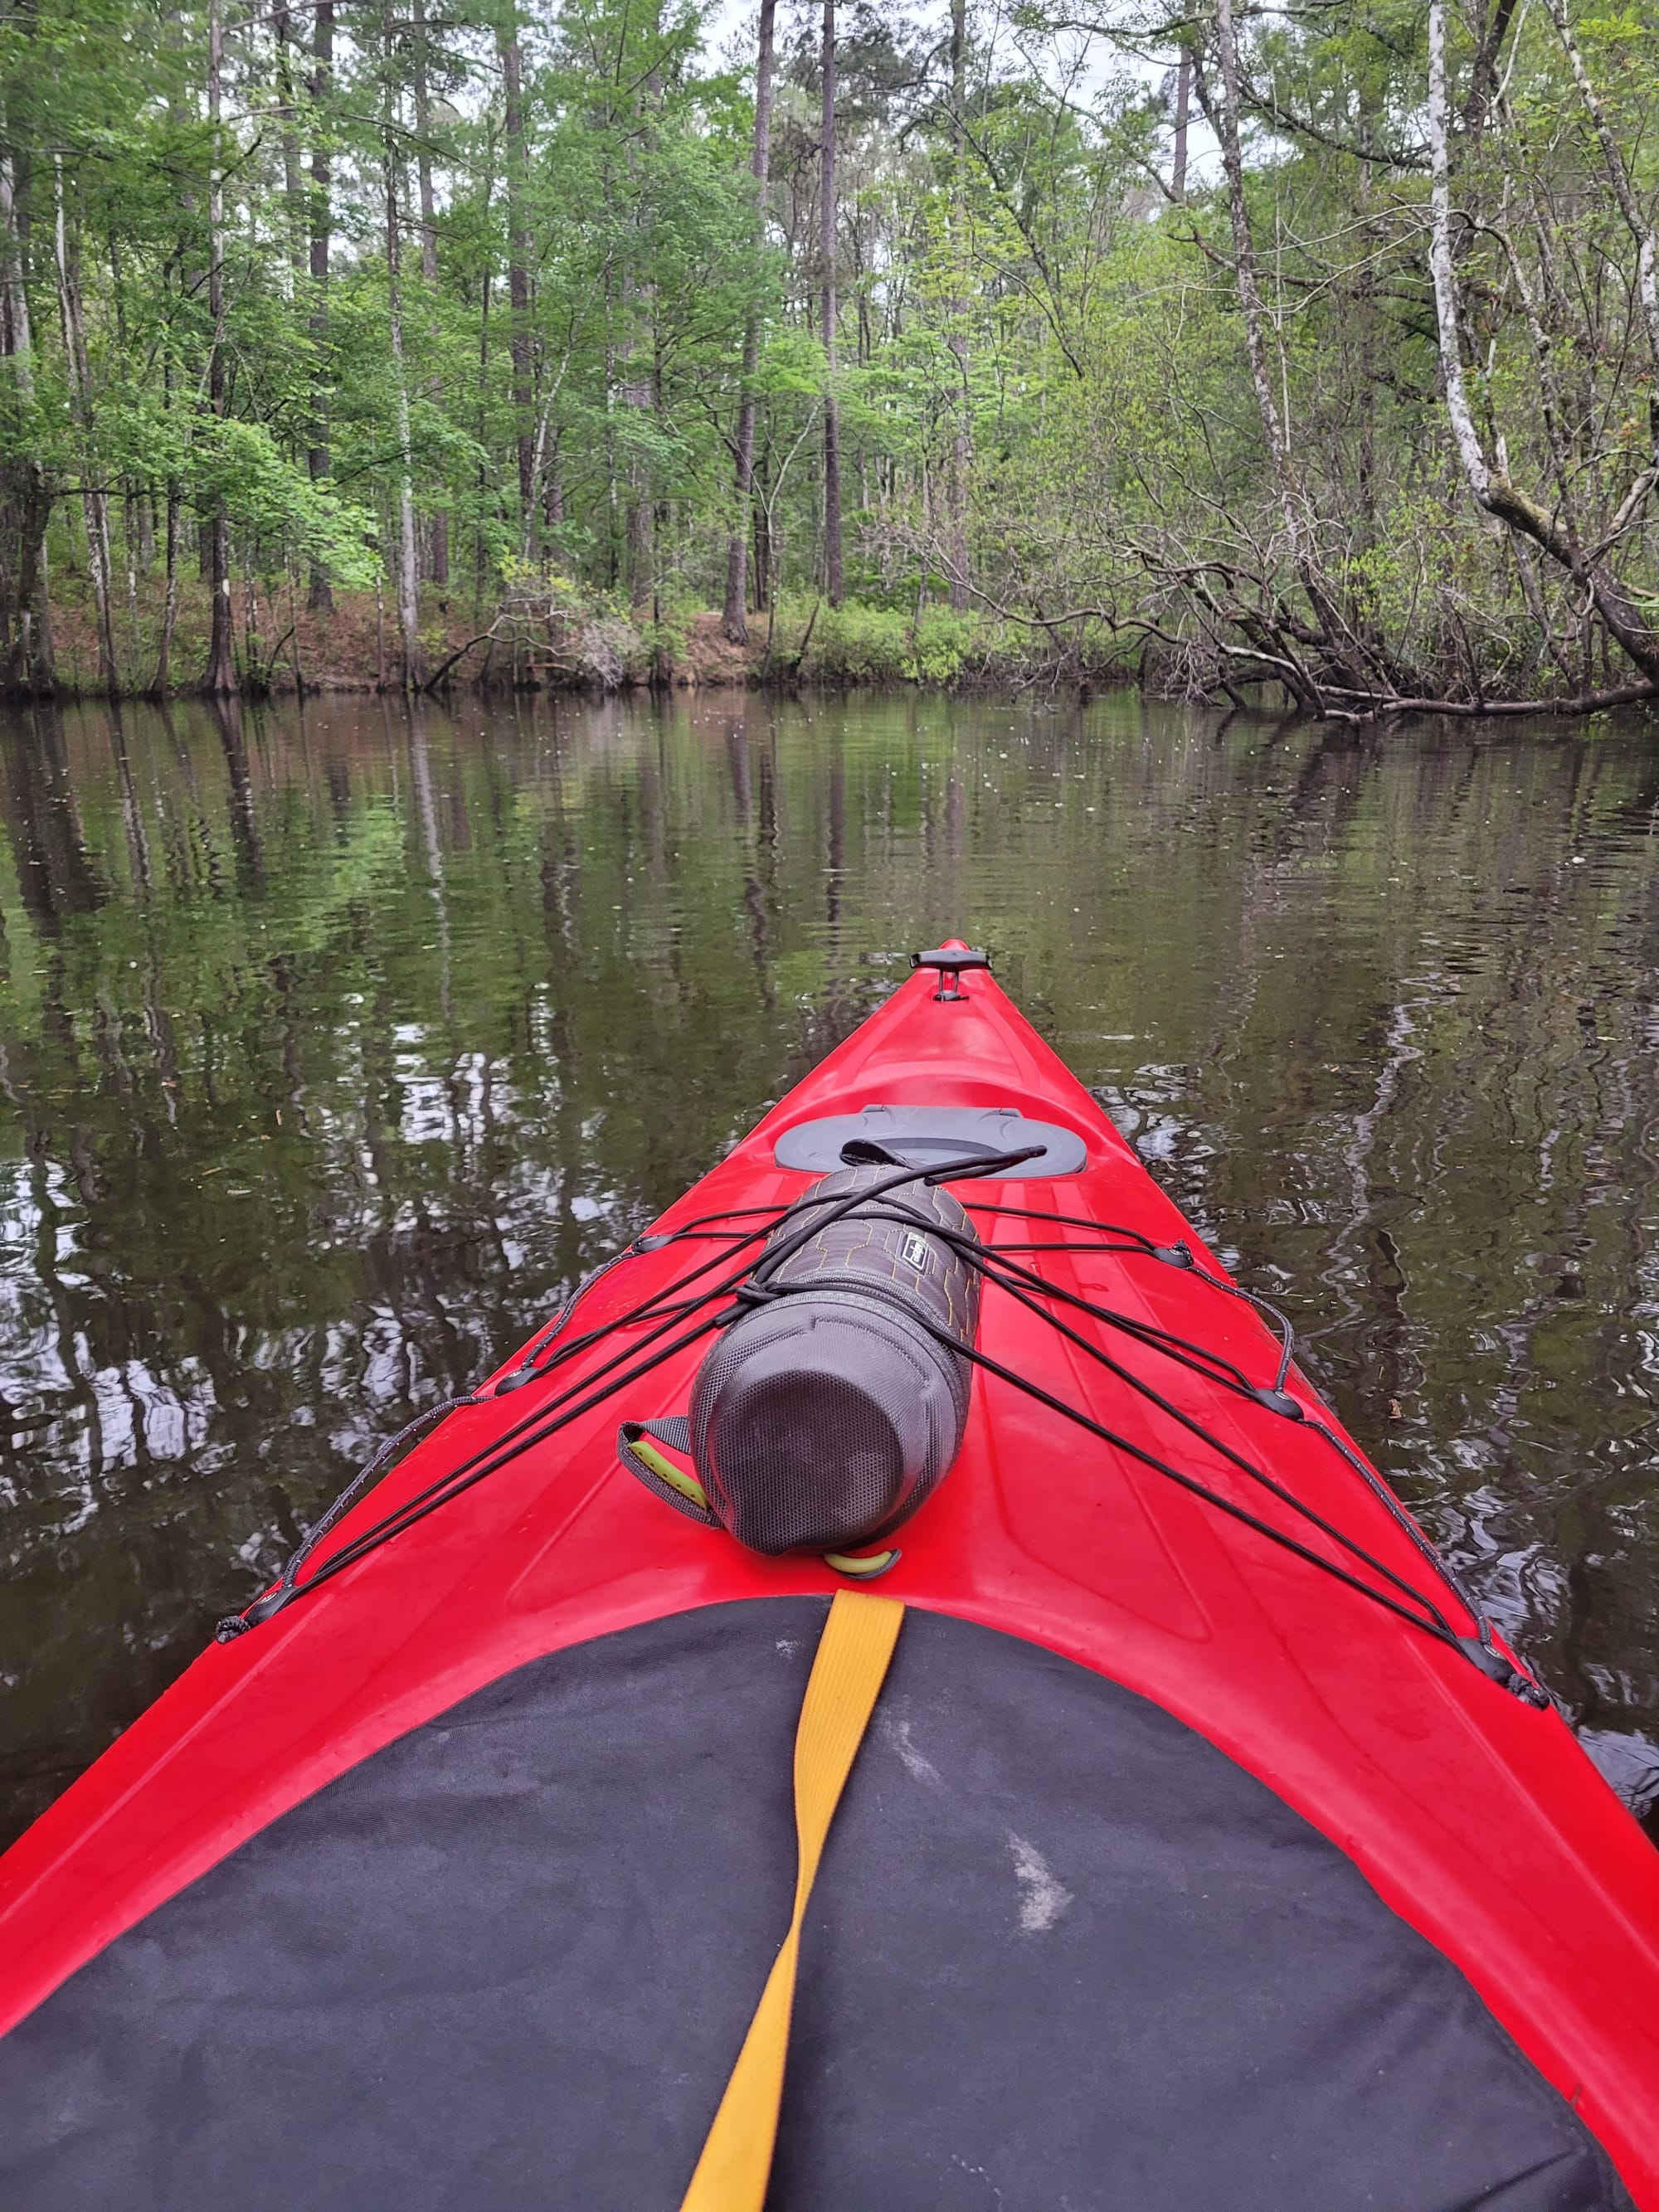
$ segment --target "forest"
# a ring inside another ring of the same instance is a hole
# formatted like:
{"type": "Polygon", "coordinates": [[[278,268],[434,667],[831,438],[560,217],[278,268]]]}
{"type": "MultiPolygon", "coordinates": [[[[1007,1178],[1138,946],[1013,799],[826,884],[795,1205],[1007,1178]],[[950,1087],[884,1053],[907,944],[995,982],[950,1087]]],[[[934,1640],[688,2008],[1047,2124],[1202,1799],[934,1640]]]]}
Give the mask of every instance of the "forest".
{"type": "Polygon", "coordinates": [[[816,1],[720,13],[685,0],[0,0],[0,692],[234,693],[353,681],[390,689],[702,680],[1135,680],[1159,692],[1356,720],[1402,711],[1579,713],[1659,696],[1659,15],[1589,0],[1209,0],[816,1]]]}

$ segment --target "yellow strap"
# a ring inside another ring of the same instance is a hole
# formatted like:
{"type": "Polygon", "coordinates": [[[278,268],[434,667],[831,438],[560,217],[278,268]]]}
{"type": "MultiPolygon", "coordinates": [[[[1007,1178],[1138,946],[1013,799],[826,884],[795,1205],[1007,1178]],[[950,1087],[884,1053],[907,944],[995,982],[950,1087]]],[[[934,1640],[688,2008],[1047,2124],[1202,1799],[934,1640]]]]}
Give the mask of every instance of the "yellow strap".
{"type": "Polygon", "coordinates": [[[841,1591],[834,1597],[804,1699],[795,1745],[794,1789],[798,1844],[798,1873],[793,1917],[681,2206],[681,2212],[762,2212],[770,2171],[782,2090],[802,1923],[833,1816],[884,1679],[905,1611],[902,1601],[863,1591],[841,1591]]]}

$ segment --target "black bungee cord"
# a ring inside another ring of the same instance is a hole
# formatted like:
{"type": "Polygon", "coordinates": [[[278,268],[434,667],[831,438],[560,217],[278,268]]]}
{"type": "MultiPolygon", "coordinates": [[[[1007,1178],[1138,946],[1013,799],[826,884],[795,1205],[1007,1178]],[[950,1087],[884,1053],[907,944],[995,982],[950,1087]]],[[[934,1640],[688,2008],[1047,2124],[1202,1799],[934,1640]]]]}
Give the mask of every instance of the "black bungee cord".
{"type": "MultiPolygon", "coordinates": [[[[1039,1247],[1084,1253],[1132,1250],[1183,1267],[1218,1290],[1241,1297],[1280,1323],[1279,1365],[1272,1388],[1257,1387],[1222,1356],[1088,1299],[1002,1258],[1008,1251],[1034,1249],[1019,1243],[988,1247],[973,1243],[895,1200],[886,1217],[915,1224],[957,1249],[968,1263],[1249,1476],[1423,1606],[1434,1618],[1421,1625],[1464,1648],[1485,1673],[1535,1703],[1548,1705],[1547,1693],[1516,1670],[1496,1645],[1492,1624],[1458,1571],[1445,1559],[1385,1481],[1351,1445],[1285,1390],[1293,1346],[1291,1325],[1278,1307],[1200,1267],[1183,1239],[1174,1247],[1161,1247],[1137,1232],[1109,1228],[1104,1234],[1133,1236],[1137,1242],[1128,1246],[1102,1243],[1039,1247]],[[1458,1637],[1433,1601],[1157,1391],[1154,1388],[1036,1304],[1020,1286],[1060,1301],[1158,1351],[1176,1364],[1303,1425],[1325,1441],[1363,1479],[1372,1495],[1468,1613],[1477,1632],[1473,1639],[1458,1637]],[[1218,1375],[1200,1362],[1210,1362],[1228,1371],[1218,1375]]],[[[1095,1224],[1025,1207],[975,1206],[973,1209],[1042,1221],[1063,1218],[1083,1227],[1095,1224]]],[[[1131,1454],[1138,1449],[1118,1438],[1131,1454]]]]}
{"type": "Polygon", "coordinates": [[[1295,1345],[1291,1322],[1277,1306],[1202,1267],[1183,1238],[1164,1247],[1137,1230],[1038,1209],[978,1201],[972,1211],[1088,1231],[1094,1241],[988,1245],[945,1227],[894,1194],[908,1184],[935,1185],[999,1174],[1041,1153],[1041,1146],[916,1169],[873,1143],[848,1146],[848,1164],[891,1164],[894,1173],[861,1191],[803,1196],[780,1206],[734,1207],[694,1217],[672,1231],[641,1236],[588,1273],[495,1385],[447,1399],[422,1411],[376,1451],[295,1549],[271,1590],[216,1626],[218,1641],[231,1641],[753,1307],[804,1289],[770,1280],[785,1260],[830,1223],[853,1213],[917,1225],[954,1249],[990,1284],[1030,1311],[1402,1595],[1396,1597],[981,1352],[922,1320],[941,1344],[1182,1489],[1458,1651],[1526,1702],[1547,1707],[1549,1695],[1497,1650],[1489,1622],[1449,1564],[1365,1460],[1285,1390],[1295,1345]],[[1435,1601],[1042,1304],[1039,1297],[1065,1304],[1222,1388],[1307,1425],[1352,1468],[1468,1613],[1477,1632],[1461,1636],[1435,1601]],[[1264,1389],[1224,1355],[1054,1285],[1008,1255],[1048,1250],[1145,1256],[1188,1270],[1216,1290],[1237,1297],[1278,1324],[1278,1363],[1273,1386],[1264,1389]],[[325,1536],[410,1438],[432,1422],[550,1377],[583,1352],[624,1331],[642,1328],[648,1333],[582,1376],[321,1561],[303,1583],[299,1575],[325,1536]],[[681,1240],[715,1240],[726,1247],[614,1318],[573,1337],[564,1334],[578,1305],[611,1268],[681,1240]],[[761,1266],[745,1263],[689,1297],[686,1290],[757,1243],[768,1246],[761,1266]],[[747,1218],[761,1224],[747,1231],[710,1225],[747,1218]],[[801,1226],[779,1238],[777,1232],[796,1214],[801,1226]],[[726,1297],[736,1302],[718,1314],[708,1310],[726,1297]],[[676,1336],[676,1323],[702,1316],[676,1336]]]}
{"type": "Polygon", "coordinates": [[[1040,1146],[984,1157],[945,1171],[904,1167],[864,1191],[805,1196],[778,1206],[734,1208],[726,1213],[698,1216],[670,1233],[641,1237],[591,1273],[532,1342],[531,1351],[487,1394],[483,1389],[441,1401],[424,1410],[376,1451],[290,1556],[276,1583],[240,1613],[225,1616],[215,1625],[216,1641],[234,1642],[348,1565],[644,1376],[741,1313],[741,1306],[706,1319],[641,1362],[635,1356],[671,1330],[675,1321],[738,1291],[749,1273],[746,1265],[697,1296],[665,1306],[662,1302],[732,1255],[720,1253],[602,1327],[558,1345],[552,1358],[538,1366],[533,1354],[557,1339],[580,1299],[619,1261],[702,1233],[708,1222],[756,1215],[766,1216],[767,1225],[736,1235],[734,1244],[765,1243],[793,1212],[808,1216],[800,1229],[777,1248],[776,1259],[787,1257],[827,1224],[907,1183],[995,1174],[1040,1154],[1040,1146]],[[647,1319],[659,1323],[645,1338],[585,1375],[557,1398],[546,1401],[322,1561],[303,1583],[299,1574],[324,1538],[409,1437],[441,1416],[479,1405],[546,1376],[583,1350],[647,1319]]]}
{"type": "MultiPolygon", "coordinates": [[[[1265,1471],[1204,1427],[1203,1424],[1057,1316],[1044,1310],[1029,1292],[994,1263],[1002,1247],[987,1250],[958,1234],[934,1227],[932,1232],[952,1245],[986,1282],[990,1282],[1118,1378],[1338,1545],[1426,1608],[1440,1632],[1454,1636],[1449,1621],[1431,1599],[1265,1471]]],[[[1166,1473],[1173,1472],[1163,1462],[1115,1432],[1097,1431],[1127,1453],[1166,1473]]],[[[895,1201],[886,1218],[926,1225],[931,1218],[895,1201]]],[[[1105,1319],[1105,1314],[1074,1296],[1068,1300],[1105,1319]]],[[[1018,1272],[1043,1290],[1054,1290],[1023,1268],[1018,1272]]]]}
{"type": "MultiPolygon", "coordinates": [[[[1289,1318],[1270,1300],[1208,1270],[1200,1264],[1184,1237],[1163,1246],[1144,1233],[1117,1224],[1097,1224],[1086,1218],[975,1200],[968,1210],[1022,1218],[1043,1224],[1069,1225],[1095,1231],[1098,1241],[1086,1246],[1070,1241],[1038,1243],[1012,1243],[988,1248],[1001,1254],[1012,1251],[1120,1252],[1144,1255],[1192,1273],[1206,1284],[1270,1316],[1278,1326],[1280,1341],[1279,1365],[1272,1391],[1276,1397],[1285,1398],[1285,1384],[1294,1354],[1294,1331],[1289,1318]],[[1103,1242],[1109,1237],[1131,1240],[1120,1244],[1103,1242]]],[[[1188,1346],[1202,1356],[1231,1366],[1201,1347],[1188,1346]]],[[[1261,1396],[1255,1385],[1243,1384],[1251,1395],[1261,1396]]],[[[1295,1401],[1272,1408],[1286,1412],[1295,1401]]]]}
{"type": "MultiPolygon", "coordinates": [[[[303,1586],[297,1580],[301,1567],[374,1473],[384,1468],[401,1440],[437,1413],[489,1401],[482,1391],[446,1401],[416,1418],[366,1466],[291,1557],[278,1583],[241,1614],[228,1616],[216,1626],[217,1640],[228,1641],[272,1616],[290,1601],[393,1536],[672,1358],[703,1336],[736,1318],[740,1308],[708,1319],[619,1376],[614,1371],[623,1361],[665,1334],[675,1320],[742,1287],[745,1269],[697,1296],[664,1305],[667,1295],[717,1266],[731,1254],[717,1255],[616,1320],[561,1346],[552,1359],[539,1366],[525,1358],[488,1395],[504,1395],[624,1328],[651,1318],[659,1324],[641,1341],[583,1376],[561,1397],[544,1404],[325,1559],[303,1586]]],[[[736,1235],[739,1243],[765,1241],[792,1210],[825,1209],[778,1249],[778,1258],[786,1257],[826,1224],[907,1182],[939,1179],[908,1169],[867,1191],[805,1198],[792,1206],[733,1209],[735,1213],[768,1215],[771,1226],[736,1235]]],[[[665,1246],[682,1236],[709,1235],[697,1224],[719,1216],[704,1216],[659,1237],[642,1237],[592,1272],[535,1341],[542,1348],[560,1331],[577,1300],[620,1258],[665,1246]]],[[[1035,1156],[1041,1147],[1030,1147],[976,1164],[971,1173],[992,1173],[1035,1156]]]]}
{"type": "MultiPolygon", "coordinates": [[[[228,1642],[275,1614],[295,1596],[423,1515],[412,1509],[444,1502],[436,1493],[456,1494],[471,1484],[462,1477],[492,1472],[552,1429],[526,1434],[565,1401],[558,1399],[522,1419],[326,1560],[304,1586],[297,1582],[300,1572],[322,1540],[375,1477],[385,1471],[400,1448],[422,1428],[455,1412],[486,1403],[552,1373],[557,1365],[619,1330],[652,1318],[671,1326],[673,1320],[707,1301],[704,1294],[665,1308],[661,1300],[719,1262],[720,1255],[614,1321],[560,1346],[551,1359],[538,1364],[564,1328],[577,1305],[599,1280],[623,1260],[702,1232],[696,1223],[666,1237],[637,1238],[590,1272],[531,1343],[517,1364],[489,1391],[482,1387],[425,1407],[371,1456],[292,1553],[276,1584],[240,1613],[226,1616],[216,1624],[216,1639],[228,1642]]],[[[626,1356],[619,1354],[575,1388],[588,1387],[626,1356]]],[[[735,1232],[740,1242],[761,1241],[768,1231],[735,1232]]],[[[684,1346],[678,1344],[662,1352],[664,1361],[684,1346]]],[[[775,1214],[781,1209],[741,1209],[775,1214]]]]}
{"type": "Polygon", "coordinates": [[[1284,1390],[1295,1344],[1291,1324],[1279,1307],[1243,1286],[1225,1280],[1200,1265],[1184,1238],[1164,1247],[1142,1233],[1117,1225],[1093,1224],[1084,1218],[976,1200],[969,1210],[1100,1231],[1098,1240],[1087,1245],[1074,1242],[1011,1242],[988,1248],[997,1259],[1014,1252],[1063,1251],[1075,1255],[1099,1253],[1139,1254],[1184,1267],[1216,1289],[1249,1303],[1279,1322],[1280,1333],[1279,1365],[1273,1386],[1260,1389],[1218,1354],[1078,1297],[1030,1271],[1022,1271],[1031,1289],[1081,1307],[1093,1317],[1138,1337],[1196,1374],[1208,1370],[1172,1347],[1177,1345],[1229,1372],[1210,1378],[1303,1424],[1328,1443],[1362,1479],[1430,1565],[1452,1589],[1472,1617],[1480,1622],[1489,1650],[1490,1626],[1458,1569],[1442,1554],[1395,1493],[1358,1452],[1284,1390]],[[1131,1242],[1109,1243],[1106,1237],[1124,1237],[1131,1242]]]}

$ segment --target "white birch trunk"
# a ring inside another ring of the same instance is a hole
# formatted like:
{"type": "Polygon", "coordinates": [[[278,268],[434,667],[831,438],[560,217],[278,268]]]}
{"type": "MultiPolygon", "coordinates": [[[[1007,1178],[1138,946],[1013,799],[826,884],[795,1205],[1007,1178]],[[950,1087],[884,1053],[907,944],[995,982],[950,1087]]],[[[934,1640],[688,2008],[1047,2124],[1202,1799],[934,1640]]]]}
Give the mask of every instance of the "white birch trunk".
{"type": "Polygon", "coordinates": [[[1443,385],[1455,446],[1470,491],[1483,507],[1489,506],[1492,474],[1470,409],[1462,366],[1460,319],[1450,236],[1449,120],[1445,60],[1445,0],[1430,0],[1428,16],[1428,118],[1431,171],[1431,220],[1430,255],[1443,385]]]}
{"type": "Polygon", "coordinates": [[[1458,299],[1451,242],[1449,107],[1446,57],[1446,0],[1428,0],[1428,122],[1431,156],[1431,267],[1436,307],[1438,347],[1448,414],[1461,466],[1472,495],[1483,510],[1530,538],[1586,590],[1607,631],[1651,683],[1659,684],[1659,640],[1624,586],[1602,562],[1589,558],[1567,529],[1533,496],[1511,481],[1501,447],[1496,465],[1486,455],[1470,407],[1462,366],[1458,299]]]}

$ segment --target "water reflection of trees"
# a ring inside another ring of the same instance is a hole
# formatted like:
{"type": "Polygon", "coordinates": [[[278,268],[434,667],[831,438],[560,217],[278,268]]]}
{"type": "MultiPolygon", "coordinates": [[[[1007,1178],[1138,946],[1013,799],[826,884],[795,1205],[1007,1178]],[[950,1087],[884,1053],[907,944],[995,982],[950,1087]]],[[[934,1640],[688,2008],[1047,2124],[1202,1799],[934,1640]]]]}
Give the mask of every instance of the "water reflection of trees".
{"type": "Polygon", "coordinates": [[[915,698],[787,708],[731,696],[650,711],[537,702],[483,718],[323,698],[299,712],[42,710],[0,731],[0,1413],[15,1438],[0,1504],[10,1598],[0,1638],[0,1777],[36,1803],[198,1648],[205,1623],[286,1549],[368,1442],[497,1358],[568,1284],[665,1202],[886,994],[908,947],[960,927],[993,943],[1004,975],[1085,1079],[1112,1085],[1178,1199],[1261,1279],[1290,1286],[1320,1377],[1595,1728],[1626,1743],[1659,1730],[1648,1449],[1655,1231],[1653,760],[1644,740],[1380,739],[1181,716],[1127,700],[1037,712],[915,698]]]}

